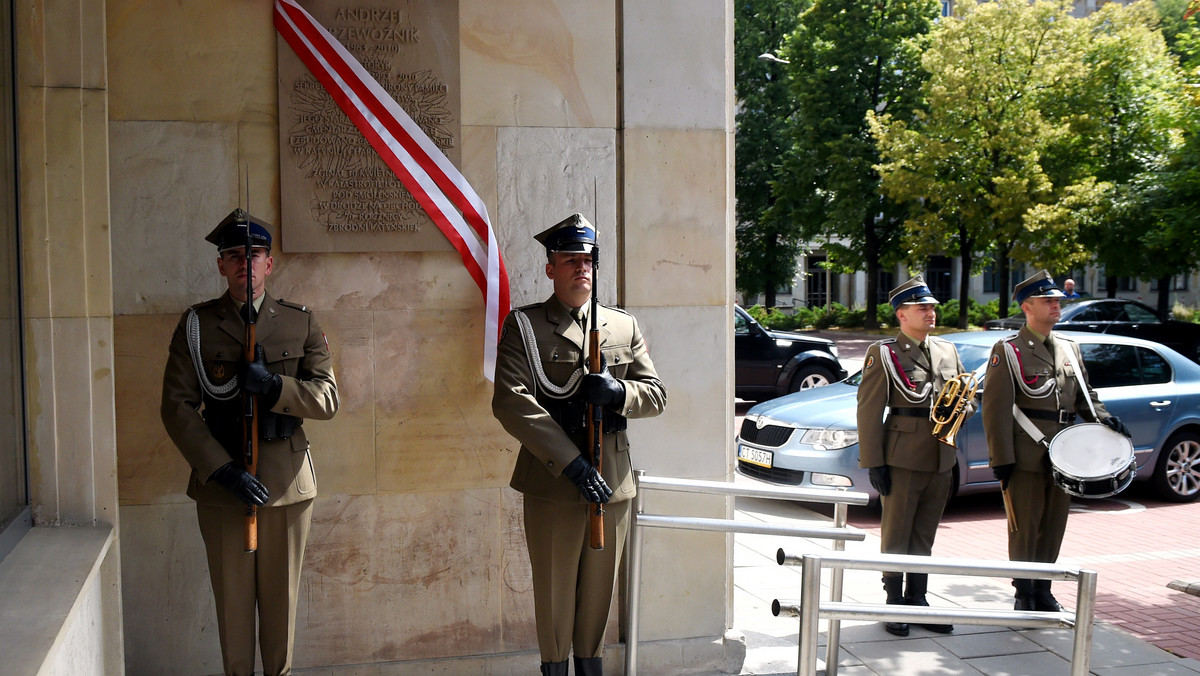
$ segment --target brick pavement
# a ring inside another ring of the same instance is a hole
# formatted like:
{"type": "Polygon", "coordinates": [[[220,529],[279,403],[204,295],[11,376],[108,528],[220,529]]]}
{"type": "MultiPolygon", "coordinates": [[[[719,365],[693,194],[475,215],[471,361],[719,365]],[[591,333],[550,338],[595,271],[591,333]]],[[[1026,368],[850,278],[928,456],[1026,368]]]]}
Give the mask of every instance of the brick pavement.
{"type": "MultiPolygon", "coordinates": [[[[1176,655],[1200,659],[1200,598],[1168,588],[1170,581],[1200,577],[1200,543],[1195,536],[1195,525],[1200,519],[1200,503],[1174,504],[1157,499],[1147,485],[1136,482],[1126,492],[1114,498],[1099,500],[1074,500],[1059,562],[1095,570],[1098,574],[1096,617],[1176,655]]],[[[940,525],[933,553],[937,556],[1007,560],[1006,521],[999,494],[962,496],[952,501],[940,525]]],[[[878,535],[879,513],[865,508],[853,508],[850,523],[878,535]]],[[[1068,583],[1057,582],[1053,592],[1062,603],[1073,608],[1077,590],[1068,583]]]]}

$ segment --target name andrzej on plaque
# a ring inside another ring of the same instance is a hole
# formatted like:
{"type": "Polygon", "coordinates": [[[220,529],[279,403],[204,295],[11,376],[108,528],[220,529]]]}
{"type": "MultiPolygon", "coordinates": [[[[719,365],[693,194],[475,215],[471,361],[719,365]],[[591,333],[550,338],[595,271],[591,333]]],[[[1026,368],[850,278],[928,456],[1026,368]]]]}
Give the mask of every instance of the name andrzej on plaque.
{"type": "MultiPolygon", "coordinates": [[[[451,250],[451,245],[367,140],[282,38],[278,37],[281,195],[281,249],[290,252],[410,251],[451,250]]],[[[441,0],[365,0],[351,4],[326,0],[301,1],[302,6],[334,36],[396,101],[456,166],[459,162],[458,3],[441,0]]]]}

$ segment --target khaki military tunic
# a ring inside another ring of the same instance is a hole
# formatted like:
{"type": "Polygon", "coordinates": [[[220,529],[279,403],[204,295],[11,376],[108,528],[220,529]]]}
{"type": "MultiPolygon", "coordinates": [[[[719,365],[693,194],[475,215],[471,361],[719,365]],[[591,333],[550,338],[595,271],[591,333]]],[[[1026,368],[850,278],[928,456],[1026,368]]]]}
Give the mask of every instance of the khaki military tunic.
{"type": "MultiPolygon", "coordinates": [[[[252,674],[254,662],[255,608],[257,603],[263,667],[268,675],[290,672],[295,620],[296,593],[316,485],[307,437],[299,419],[287,437],[260,441],[257,471],[271,498],[258,512],[259,546],[257,554],[244,553],[243,530],[246,506],[217,482],[207,480],[215,470],[231,460],[242,466],[239,390],[234,389],[232,398],[223,402],[206,393],[189,349],[188,314],[195,312],[198,326],[200,368],[209,383],[218,388],[235,378],[244,359],[245,324],[234,300],[228,295],[196,305],[182,316],[173,336],[163,380],[161,417],[169,435],[192,469],[186,493],[195,500],[216,602],[225,673],[252,674]],[[215,426],[219,440],[204,417],[219,415],[215,426]]],[[[282,375],[282,392],[270,412],[299,418],[330,419],[340,403],[325,335],[307,308],[266,296],[261,304],[256,325],[256,339],[263,348],[269,370],[282,375]]]]}
{"type": "MultiPolygon", "coordinates": [[[[917,342],[900,332],[897,338],[876,342],[869,347],[865,356],[862,381],[859,387],[857,417],[861,468],[889,466],[892,483],[891,492],[882,498],[881,549],[884,553],[929,555],[943,510],[951,490],[952,470],[956,462],[955,447],[939,442],[933,435],[934,424],[929,418],[930,407],[946,382],[964,370],[954,345],[933,335],[926,338],[930,356],[923,354],[917,342]]],[[[968,404],[968,416],[975,412],[974,400],[968,404]]]]}
{"type": "MultiPolygon", "coordinates": [[[[493,407],[494,416],[521,444],[510,485],[524,495],[525,526],[533,577],[539,645],[543,662],[560,662],[569,658],[573,644],[575,656],[585,658],[600,656],[617,570],[628,529],[628,501],[636,494],[627,436],[625,430],[603,434],[601,474],[614,493],[605,508],[606,546],[602,551],[589,549],[586,534],[590,506],[562,470],[585,449],[590,461],[590,446],[582,429],[569,434],[551,415],[563,406],[539,381],[536,371],[539,367],[552,385],[564,386],[583,363],[588,337],[567,306],[553,296],[544,302],[515,310],[507,317],[498,349],[493,407]],[[518,315],[528,319],[536,344],[537,364],[531,364],[518,324],[518,315]]],[[[600,347],[607,369],[625,386],[625,400],[611,411],[629,419],[656,416],[666,408],[666,388],[658,377],[636,320],[620,309],[599,306],[600,347]]]]}
{"type": "Polygon", "coordinates": [[[1076,416],[1091,420],[1087,397],[1091,398],[1099,422],[1110,417],[1090,385],[1078,345],[1069,339],[1052,332],[1049,347],[1026,326],[1010,339],[1000,341],[993,347],[989,360],[983,397],[983,419],[991,466],[1017,464],[1009,485],[1017,530],[1009,533],[1010,560],[1056,562],[1067,522],[1070,499],[1052,480],[1047,445],[1037,442],[1017,423],[1012,410],[1014,404],[1024,412],[1043,435],[1047,444],[1054,435],[1071,424],[1064,420],[1076,416]],[[1080,389],[1075,374],[1076,368],[1088,386],[1086,393],[1080,389]],[[1012,365],[1006,344],[1010,344],[1018,362],[1012,365]],[[1016,382],[1014,371],[1020,373],[1021,383],[1016,382]]]}

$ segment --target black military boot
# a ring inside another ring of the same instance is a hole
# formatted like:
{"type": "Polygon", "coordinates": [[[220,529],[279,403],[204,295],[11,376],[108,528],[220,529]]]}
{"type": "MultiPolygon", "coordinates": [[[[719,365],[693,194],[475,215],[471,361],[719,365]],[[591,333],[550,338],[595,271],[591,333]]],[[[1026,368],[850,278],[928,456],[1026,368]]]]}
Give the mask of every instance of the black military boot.
{"type": "MultiPolygon", "coordinates": [[[[907,580],[905,601],[908,605],[929,607],[926,599],[928,575],[919,573],[907,573],[907,580]]],[[[918,624],[918,626],[937,633],[948,634],[953,632],[953,625],[947,624],[918,624]]]]}
{"type": "MultiPolygon", "coordinates": [[[[883,583],[886,594],[886,603],[890,605],[905,605],[903,590],[904,579],[902,575],[897,574],[883,576],[883,583]]],[[[909,624],[901,622],[886,622],[884,626],[885,630],[890,633],[897,636],[909,636],[909,624]]]]}
{"type": "Polygon", "coordinates": [[[1032,610],[1047,612],[1062,612],[1064,609],[1057,601],[1051,592],[1051,580],[1040,579],[1033,581],[1032,602],[1033,606],[1032,610]]]}
{"type": "Polygon", "coordinates": [[[1035,610],[1033,596],[1033,580],[1027,579],[1013,579],[1013,586],[1016,588],[1014,609],[1019,610],[1030,611],[1035,610]]]}
{"type": "Polygon", "coordinates": [[[541,676],[568,676],[568,661],[564,660],[565,661],[549,663],[547,662],[542,662],[540,666],[541,672],[541,676]]]}
{"type": "Polygon", "coordinates": [[[603,676],[602,657],[585,658],[581,658],[574,656],[575,676],[603,676]]]}

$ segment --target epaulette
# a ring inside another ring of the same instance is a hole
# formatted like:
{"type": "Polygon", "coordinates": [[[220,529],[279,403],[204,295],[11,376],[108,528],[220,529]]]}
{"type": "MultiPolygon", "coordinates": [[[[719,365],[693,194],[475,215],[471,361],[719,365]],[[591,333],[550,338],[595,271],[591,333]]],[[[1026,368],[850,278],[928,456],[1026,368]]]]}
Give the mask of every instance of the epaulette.
{"type": "Polygon", "coordinates": [[[1052,333],[1053,337],[1056,341],[1060,340],[1071,343],[1075,342],[1073,338],[1063,335],[1059,333],[1052,333]]]}
{"type": "Polygon", "coordinates": [[[308,313],[312,313],[305,305],[291,302],[285,300],[281,298],[282,299],[277,299],[277,303],[284,306],[308,313]]]}
{"type": "Polygon", "coordinates": [[[622,308],[614,306],[608,306],[603,304],[599,304],[606,310],[610,310],[618,312],[627,315],[631,316],[629,312],[622,308]]]}
{"type": "Polygon", "coordinates": [[[214,305],[219,302],[220,298],[211,299],[197,303],[191,306],[192,309],[198,309],[214,305]]]}

